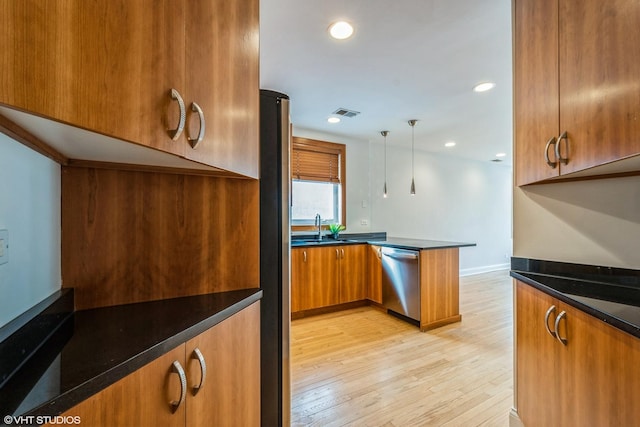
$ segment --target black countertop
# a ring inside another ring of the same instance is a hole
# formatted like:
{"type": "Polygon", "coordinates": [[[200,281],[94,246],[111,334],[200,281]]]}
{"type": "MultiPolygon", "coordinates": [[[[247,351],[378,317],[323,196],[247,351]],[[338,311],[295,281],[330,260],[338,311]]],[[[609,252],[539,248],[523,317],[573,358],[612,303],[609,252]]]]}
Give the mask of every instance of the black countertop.
{"type": "Polygon", "coordinates": [[[410,250],[426,250],[476,246],[476,243],[470,243],[416,239],[392,237],[387,237],[385,233],[357,233],[353,234],[341,234],[340,238],[336,240],[325,236],[322,240],[316,240],[310,235],[304,235],[292,236],[291,247],[305,247],[324,246],[341,245],[368,244],[410,250]]]}
{"type": "Polygon", "coordinates": [[[257,301],[263,296],[260,289],[242,290],[77,311],[67,318],[50,337],[5,383],[0,390],[0,416],[37,415],[58,415],[129,374],[257,301]]]}
{"type": "Polygon", "coordinates": [[[477,246],[473,243],[455,242],[418,239],[388,237],[384,240],[368,240],[367,243],[380,246],[391,247],[399,249],[416,250],[427,250],[466,247],[477,246]]]}
{"type": "Polygon", "coordinates": [[[623,331],[640,338],[640,271],[636,270],[606,267],[519,258],[512,258],[511,276],[540,290],[603,321],[623,331]]]}

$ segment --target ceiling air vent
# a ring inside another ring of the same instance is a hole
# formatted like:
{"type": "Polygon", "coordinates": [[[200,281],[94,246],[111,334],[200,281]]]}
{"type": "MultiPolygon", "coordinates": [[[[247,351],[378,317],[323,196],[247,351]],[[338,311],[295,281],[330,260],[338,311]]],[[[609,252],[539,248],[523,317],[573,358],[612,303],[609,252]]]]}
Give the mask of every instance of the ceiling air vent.
{"type": "Polygon", "coordinates": [[[361,113],[356,111],[346,109],[344,108],[340,108],[335,111],[332,114],[350,118],[354,117],[359,114],[361,113]]]}

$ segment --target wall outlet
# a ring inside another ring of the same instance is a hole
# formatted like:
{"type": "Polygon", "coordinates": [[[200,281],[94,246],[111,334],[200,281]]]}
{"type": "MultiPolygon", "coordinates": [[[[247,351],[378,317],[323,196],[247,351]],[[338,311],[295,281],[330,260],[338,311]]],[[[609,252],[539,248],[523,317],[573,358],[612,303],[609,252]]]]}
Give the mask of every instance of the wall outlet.
{"type": "Polygon", "coordinates": [[[363,226],[368,226],[368,220],[366,219],[362,219],[360,223],[362,227],[363,226]]]}
{"type": "Polygon", "coordinates": [[[4,264],[8,262],[9,249],[8,230],[4,229],[5,230],[0,230],[0,265],[4,264]]]}

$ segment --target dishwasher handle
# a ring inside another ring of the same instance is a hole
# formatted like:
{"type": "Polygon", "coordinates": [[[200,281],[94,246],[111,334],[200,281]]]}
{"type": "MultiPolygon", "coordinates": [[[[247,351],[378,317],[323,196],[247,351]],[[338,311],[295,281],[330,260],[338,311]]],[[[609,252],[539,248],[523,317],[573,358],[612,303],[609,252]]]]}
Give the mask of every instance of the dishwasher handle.
{"type": "Polygon", "coordinates": [[[396,259],[412,260],[416,260],[419,258],[418,254],[410,253],[403,253],[395,252],[387,253],[383,251],[381,255],[396,259]]]}

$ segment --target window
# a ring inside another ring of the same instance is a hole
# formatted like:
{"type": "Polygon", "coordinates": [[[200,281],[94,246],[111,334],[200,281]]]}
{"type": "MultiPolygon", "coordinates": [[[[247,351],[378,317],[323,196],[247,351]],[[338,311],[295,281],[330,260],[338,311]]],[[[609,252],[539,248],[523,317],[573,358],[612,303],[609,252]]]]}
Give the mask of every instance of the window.
{"type": "Polygon", "coordinates": [[[292,229],[297,230],[304,230],[313,229],[316,214],[320,214],[324,224],[335,223],[345,224],[346,220],[345,203],[345,167],[346,149],[345,145],[303,138],[294,137],[291,158],[292,197],[292,229]]]}

